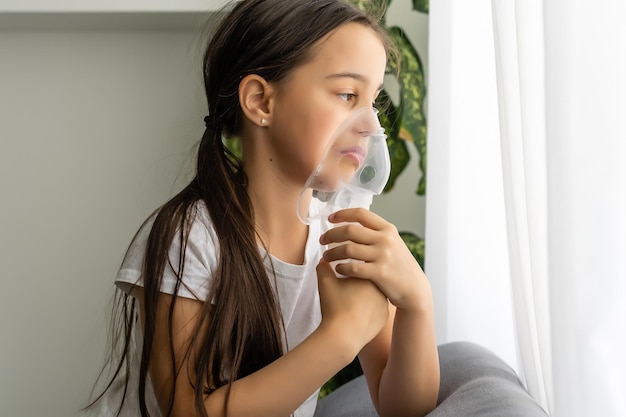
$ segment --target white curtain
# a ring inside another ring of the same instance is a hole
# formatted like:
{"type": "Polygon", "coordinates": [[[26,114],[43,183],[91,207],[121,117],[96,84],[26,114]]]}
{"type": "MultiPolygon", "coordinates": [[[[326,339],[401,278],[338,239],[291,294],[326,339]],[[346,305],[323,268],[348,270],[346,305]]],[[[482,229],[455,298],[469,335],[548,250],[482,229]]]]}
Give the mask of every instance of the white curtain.
{"type": "Polygon", "coordinates": [[[552,408],[551,342],[550,333],[548,277],[547,190],[547,175],[544,90],[544,42],[542,0],[492,0],[493,12],[495,51],[497,73],[502,165],[510,267],[521,374],[525,379],[529,391],[547,411],[552,408]]]}
{"type": "Polygon", "coordinates": [[[443,0],[430,4],[429,156],[426,238],[426,271],[433,283],[439,341],[472,340],[493,349],[518,371],[531,394],[553,417],[626,416],[626,271],[623,264],[626,259],[626,24],[626,3],[622,0],[498,0],[474,2],[443,0]]]}
{"type": "Polygon", "coordinates": [[[464,0],[439,0],[431,4],[429,20],[429,80],[428,159],[426,213],[426,271],[432,284],[435,307],[435,322],[438,342],[465,340],[476,342],[492,350],[513,366],[517,366],[508,260],[508,256],[499,142],[497,90],[490,0],[471,2],[464,0]]]}

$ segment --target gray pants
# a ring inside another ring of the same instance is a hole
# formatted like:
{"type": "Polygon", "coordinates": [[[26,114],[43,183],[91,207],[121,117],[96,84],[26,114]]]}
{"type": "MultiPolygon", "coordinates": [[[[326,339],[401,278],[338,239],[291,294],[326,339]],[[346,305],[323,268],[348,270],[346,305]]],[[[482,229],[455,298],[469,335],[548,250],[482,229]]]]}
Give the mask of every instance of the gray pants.
{"type": "MultiPolygon", "coordinates": [[[[474,344],[465,342],[455,342],[439,346],[441,374],[441,383],[437,408],[430,413],[427,417],[545,417],[548,416],[523,388],[515,372],[505,363],[488,350],[474,344]]],[[[319,401],[314,417],[378,417],[372,404],[364,377],[360,376],[319,401]]]]}

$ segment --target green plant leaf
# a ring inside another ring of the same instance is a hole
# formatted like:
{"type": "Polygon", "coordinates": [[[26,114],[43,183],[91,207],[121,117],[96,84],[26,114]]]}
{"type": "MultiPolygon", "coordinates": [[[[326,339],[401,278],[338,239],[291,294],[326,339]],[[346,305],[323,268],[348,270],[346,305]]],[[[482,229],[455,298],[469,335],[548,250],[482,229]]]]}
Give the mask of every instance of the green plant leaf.
{"type": "Polygon", "coordinates": [[[229,150],[238,158],[241,158],[242,155],[241,142],[238,137],[234,136],[232,136],[232,137],[224,139],[223,140],[226,147],[229,150]]]}
{"type": "Polygon", "coordinates": [[[392,0],[349,0],[354,4],[361,10],[365,11],[378,10],[382,10],[386,12],[392,0]]]}
{"type": "Polygon", "coordinates": [[[385,90],[382,90],[377,99],[377,106],[380,110],[379,118],[381,125],[385,130],[387,137],[387,144],[390,156],[391,164],[391,171],[389,179],[383,191],[385,193],[389,191],[394,187],[396,179],[409,163],[410,157],[406,142],[399,137],[401,117],[401,111],[395,106],[385,90]]]}
{"type": "Polygon", "coordinates": [[[429,0],[413,0],[413,9],[419,12],[420,12],[428,14],[429,12],[429,0]]]}
{"type": "Polygon", "coordinates": [[[387,10],[392,0],[350,0],[351,3],[361,10],[369,14],[380,18],[382,24],[385,25],[386,15],[387,10]]]}
{"type": "Polygon", "coordinates": [[[424,239],[410,232],[403,231],[399,233],[401,237],[414,257],[423,269],[424,269],[425,240],[424,239]]]}
{"type": "Polygon", "coordinates": [[[322,398],[346,383],[363,374],[363,370],[357,357],[353,361],[341,370],[322,386],[318,398],[322,398]]]}
{"type": "Polygon", "coordinates": [[[426,122],[423,105],[426,91],[423,68],[419,55],[402,29],[396,26],[387,29],[389,34],[396,43],[400,52],[401,62],[400,72],[395,66],[396,64],[392,59],[389,63],[391,73],[399,73],[398,80],[400,91],[401,120],[399,137],[412,142],[416,148],[420,157],[419,164],[421,175],[417,189],[417,195],[425,195],[426,167],[426,122]]]}
{"type": "Polygon", "coordinates": [[[372,3],[371,0],[350,0],[351,3],[361,10],[364,11],[368,10],[371,6],[372,3]]]}
{"type": "Polygon", "coordinates": [[[390,136],[387,140],[387,145],[389,150],[391,162],[391,171],[389,179],[382,193],[386,193],[392,190],[399,175],[406,167],[408,165],[410,158],[410,154],[405,141],[396,137],[390,136]]]}

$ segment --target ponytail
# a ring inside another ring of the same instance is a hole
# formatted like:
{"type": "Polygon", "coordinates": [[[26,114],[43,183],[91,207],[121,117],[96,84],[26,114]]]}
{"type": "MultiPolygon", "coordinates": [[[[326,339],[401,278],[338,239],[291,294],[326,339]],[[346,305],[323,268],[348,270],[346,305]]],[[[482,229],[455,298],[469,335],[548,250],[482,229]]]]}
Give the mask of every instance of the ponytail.
{"type": "MultiPolygon", "coordinates": [[[[156,322],[155,313],[164,270],[168,257],[169,249],[177,232],[182,243],[177,273],[178,277],[169,313],[168,330],[171,342],[173,338],[172,319],[177,297],[176,293],[184,276],[185,249],[199,200],[206,205],[218,238],[218,266],[214,276],[210,277],[212,284],[200,314],[195,335],[205,334],[205,338],[192,340],[189,351],[182,353],[187,356],[192,348],[199,353],[194,364],[196,378],[194,382],[196,403],[200,415],[207,417],[203,406],[205,395],[224,385],[228,385],[228,397],[230,393],[230,382],[248,375],[276,360],[282,354],[281,317],[277,302],[257,244],[252,206],[246,191],[246,177],[237,158],[223,145],[220,130],[208,127],[205,131],[199,147],[197,175],[189,185],[159,210],[148,239],[143,274],[145,289],[145,311],[144,338],[140,371],[140,401],[142,417],[147,417],[145,402],[145,390],[156,322]],[[226,381],[224,375],[230,375],[226,381]]],[[[172,369],[175,381],[178,375],[176,353],[170,348],[172,369]]],[[[174,385],[168,402],[171,410],[175,393],[174,385]]]]}

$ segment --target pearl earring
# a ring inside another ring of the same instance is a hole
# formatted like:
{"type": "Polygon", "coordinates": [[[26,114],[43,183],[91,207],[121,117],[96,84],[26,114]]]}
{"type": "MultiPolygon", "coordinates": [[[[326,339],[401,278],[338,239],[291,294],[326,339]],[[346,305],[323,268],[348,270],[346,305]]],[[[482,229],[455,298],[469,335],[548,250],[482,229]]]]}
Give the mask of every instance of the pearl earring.
{"type": "Polygon", "coordinates": [[[262,118],[261,121],[261,125],[265,125],[266,123],[266,119],[262,118]]]}

